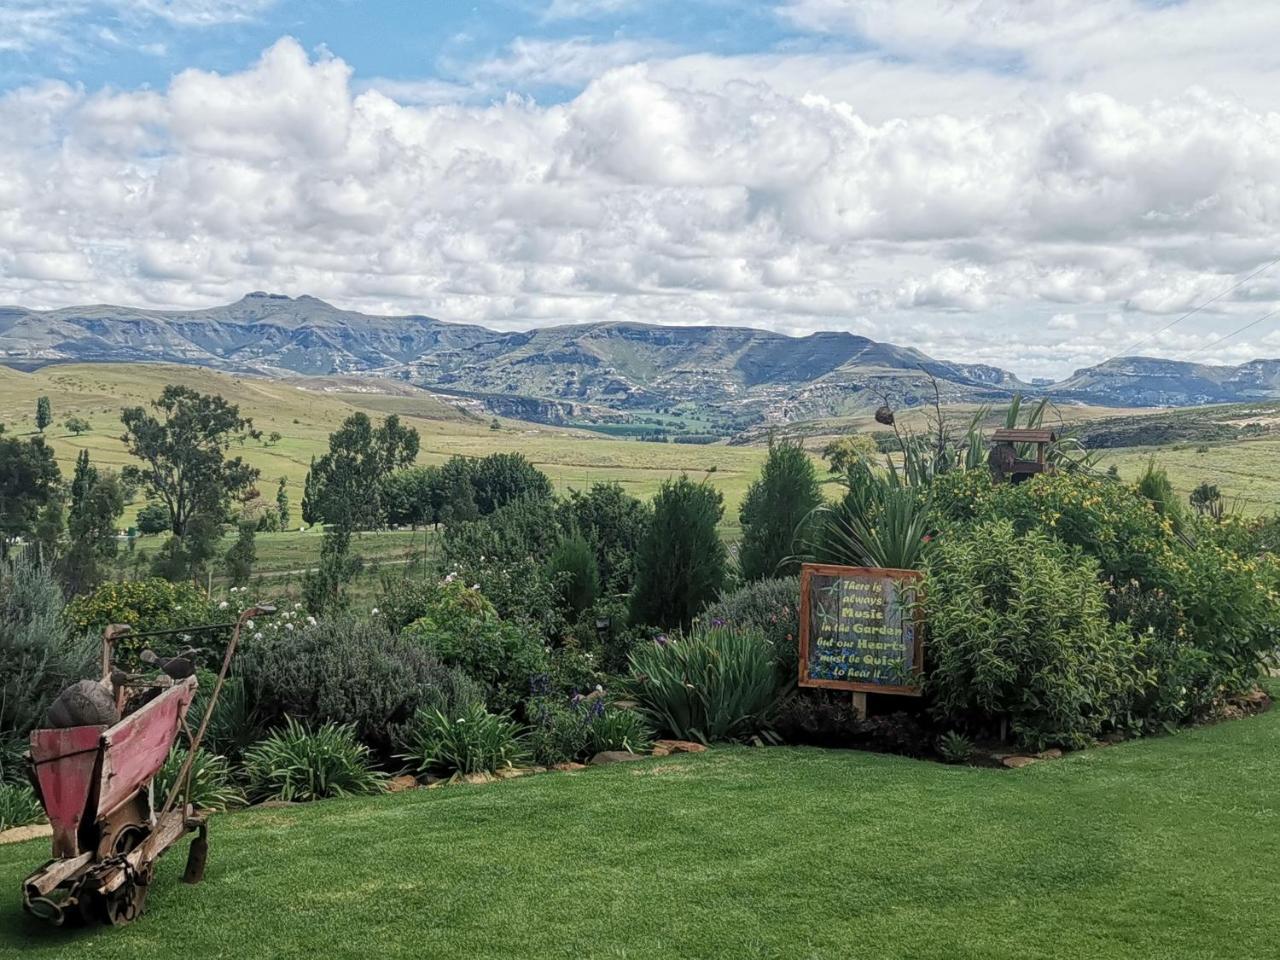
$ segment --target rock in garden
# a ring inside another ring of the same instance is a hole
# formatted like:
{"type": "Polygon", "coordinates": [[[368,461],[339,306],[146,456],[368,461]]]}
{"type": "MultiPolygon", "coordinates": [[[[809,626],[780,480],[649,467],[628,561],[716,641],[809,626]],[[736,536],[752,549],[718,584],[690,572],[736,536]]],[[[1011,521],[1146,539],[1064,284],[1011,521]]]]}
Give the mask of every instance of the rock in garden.
{"type": "Polygon", "coordinates": [[[645,759],[644,755],[634,753],[627,751],[602,751],[591,758],[590,765],[605,765],[623,762],[628,762],[645,759]]]}
{"type": "Polygon", "coordinates": [[[387,792],[396,793],[405,791],[415,789],[420,785],[414,776],[407,774],[403,774],[392,778],[387,781],[387,792]]]}
{"type": "Polygon", "coordinates": [[[58,729],[89,725],[113,725],[121,719],[111,691],[100,682],[92,680],[82,680],[64,689],[49,707],[46,716],[47,727],[58,729]]]}
{"type": "Polygon", "coordinates": [[[584,764],[573,762],[555,763],[550,769],[561,772],[573,772],[582,770],[586,768],[584,764]]]}
{"type": "Polygon", "coordinates": [[[666,750],[668,754],[683,753],[698,753],[705,752],[708,748],[703,744],[685,740],[672,740],[664,739],[655,742],[655,749],[662,748],[666,750]]]}
{"type": "Polygon", "coordinates": [[[1011,769],[1019,769],[1033,764],[1039,761],[1036,757],[1020,755],[1004,756],[1000,761],[1003,767],[1011,769]]]}

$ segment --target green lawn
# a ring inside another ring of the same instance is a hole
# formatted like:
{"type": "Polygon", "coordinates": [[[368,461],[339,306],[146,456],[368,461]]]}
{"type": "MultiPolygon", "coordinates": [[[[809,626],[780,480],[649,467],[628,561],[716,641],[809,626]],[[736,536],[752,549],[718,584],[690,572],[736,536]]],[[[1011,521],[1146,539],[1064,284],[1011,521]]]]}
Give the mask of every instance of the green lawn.
{"type": "Polygon", "coordinates": [[[182,851],[165,860],[147,915],[128,929],[46,930],[19,914],[19,880],[46,856],[45,841],[0,848],[0,955],[49,958],[224,957],[323,958],[415,957],[630,958],[1055,958],[1231,958],[1276,956],[1280,945],[1280,710],[1264,716],[1078,754],[1014,772],[961,768],[862,753],[789,748],[737,749],[501,783],[235,814],[214,820],[207,880],[195,889],[181,885],[182,851]]]}

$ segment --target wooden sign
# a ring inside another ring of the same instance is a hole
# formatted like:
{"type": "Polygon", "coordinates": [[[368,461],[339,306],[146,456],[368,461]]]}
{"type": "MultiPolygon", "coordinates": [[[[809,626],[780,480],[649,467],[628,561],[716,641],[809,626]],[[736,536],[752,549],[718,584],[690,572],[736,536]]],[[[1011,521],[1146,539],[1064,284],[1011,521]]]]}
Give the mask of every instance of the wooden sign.
{"type": "Polygon", "coordinates": [[[923,657],[923,627],[917,603],[922,575],[919,571],[812,564],[801,565],[799,680],[801,686],[919,696],[923,657]]]}

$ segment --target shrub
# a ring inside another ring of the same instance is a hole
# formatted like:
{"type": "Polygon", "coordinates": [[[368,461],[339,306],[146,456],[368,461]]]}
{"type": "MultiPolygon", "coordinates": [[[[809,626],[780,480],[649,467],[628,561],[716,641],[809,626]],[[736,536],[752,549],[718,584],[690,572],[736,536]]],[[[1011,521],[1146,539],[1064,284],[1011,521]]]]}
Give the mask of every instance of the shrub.
{"type": "Polygon", "coordinates": [[[548,477],[532,465],[521,453],[495,453],[475,461],[471,466],[470,476],[475,504],[481,515],[490,514],[516,500],[550,500],[553,495],[552,484],[548,477]]]}
{"type": "Polygon", "coordinates": [[[601,695],[589,698],[575,696],[566,701],[550,697],[539,698],[530,709],[530,725],[527,741],[534,762],[545,766],[586,759],[601,751],[625,750],[636,753],[644,752],[651,746],[653,734],[645,718],[635,711],[607,703],[601,695]]]}
{"type": "Polygon", "coordinates": [[[265,724],[276,725],[288,716],[310,725],[349,724],[361,741],[381,757],[391,756],[398,734],[419,709],[430,702],[435,688],[458,683],[446,666],[420,645],[393,634],[378,620],[358,620],[342,616],[289,630],[259,631],[246,642],[237,666],[249,699],[265,724]]]}
{"type": "Polygon", "coordinates": [[[160,503],[148,503],[139,510],[136,520],[137,530],[143,534],[160,534],[168,532],[171,527],[171,517],[168,507],[160,503]]]}
{"type": "Polygon", "coordinates": [[[941,543],[928,568],[925,601],[930,634],[926,688],[932,699],[931,709],[940,720],[950,724],[1007,722],[1020,745],[1039,750],[1050,744],[1083,747],[1104,730],[1124,724],[1144,682],[1136,664],[1137,649],[1126,625],[1112,625],[1095,563],[1037,531],[1019,535],[1010,522],[986,523],[941,543]]]}
{"type": "Polygon", "coordinates": [[[548,658],[541,640],[526,627],[499,619],[493,607],[479,591],[466,587],[457,579],[440,582],[426,613],[403,631],[405,640],[448,665],[457,667],[484,686],[489,707],[502,713],[514,709],[527,694],[533,678],[548,671],[548,658]]]}
{"type": "Polygon", "coordinates": [[[846,489],[840,504],[818,508],[812,522],[811,544],[806,554],[816,562],[915,570],[921,565],[931,538],[931,495],[926,488],[904,484],[896,472],[878,473],[866,461],[857,461],[839,481],[846,489]]]}
{"type": "Polygon", "coordinates": [[[734,629],[759,631],[771,649],[781,677],[788,682],[794,682],[798,674],[799,602],[800,594],[799,577],[766,579],[747,584],[724,595],[704,611],[699,622],[726,626],[734,629]]]}
{"type": "Polygon", "coordinates": [[[558,505],[562,529],[580,531],[592,546],[596,557],[602,589],[610,593],[628,593],[635,581],[634,559],[651,519],[651,509],[648,504],[626,493],[619,483],[594,483],[585,492],[573,491],[558,505]]]}
{"type": "Polygon", "coordinates": [[[574,533],[562,539],[548,559],[548,570],[551,580],[560,585],[565,609],[572,614],[575,620],[594,603],[599,589],[599,571],[594,552],[582,534],[574,533]]]}
{"type": "Polygon", "coordinates": [[[473,705],[462,714],[445,714],[438,710],[419,712],[410,730],[403,758],[411,762],[418,774],[467,774],[493,771],[511,766],[524,760],[527,754],[519,736],[519,726],[508,717],[492,714],[479,705],[473,705]]]}
{"type": "MultiPolygon", "coordinates": [[[[211,753],[201,747],[196,753],[190,770],[189,787],[186,799],[198,809],[221,811],[244,803],[244,796],[233,781],[229,762],[225,757],[211,753]]],[[[179,775],[188,755],[188,750],[180,745],[175,745],[155,778],[154,793],[157,803],[163,802],[177,783],[179,775]]]]}
{"type": "Polygon", "coordinates": [[[249,796],[258,801],[273,800],[303,802],[328,798],[377,793],[384,789],[384,777],[371,768],[369,749],[357,741],[354,726],[329,722],[311,732],[290,716],[285,726],[247,751],[244,758],[244,772],[249,796]]]}
{"type": "Polygon", "coordinates": [[[10,783],[0,782],[0,832],[16,827],[43,822],[45,818],[43,810],[32,788],[26,783],[10,783]]]}
{"type": "Polygon", "coordinates": [[[688,626],[704,605],[715,598],[725,582],[727,554],[717,528],[723,513],[723,495],[705,483],[695,483],[684,474],[676,480],[664,481],[654,499],[653,520],[640,546],[637,562],[636,586],[632,598],[632,616],[636,621],[665,627],[688,626]]]}
{"type": "Polygon", "coordinates": [[[973,754],[974,745],[971,739],[956,731],[949,731],[940,737],[937,744],[938,753],[945,762],[956,764],[967,763],[973,754]]]}
{"type": "MultiPolygon", "coordinates": [[[[202,592],[188,582],[174,583],[154,577],[146,579],[105,583],[91,593],[72,600],[66,611],[67,620],[76,632],[100,636],[106,626],[113,623],[129,624],[138,632],[176,629],[219,622],[230,618],[217,612],[202,592]]],[[[126,636],[117,645],[118,655],[136,655],[145,643],[126,636]]],[[[219,649],[229,636],[229,630],[225,633],[215,634],[209,632],[200,634],[200,642],[219,649]]]]}
{"type": "Polygon", "coordinates": [[[771,648],[758,631],[715,627],[695,630],[683,637],[663,638],[637,649],[632,656],[632,676],[628,685],[644,716],[659,731],[679,738],[702,741],[772,739],[771,717],[780,693],[771,648]]]}
{"type": "Polygon", "coordinates": [[[799,442],[785,440],[775,443],[771,439],[768,456],[760,477],[750,485],[739,512],[743,536],[739,550],[739,565],[743,579],[754,580],[798,573],[797,545],[806,542],[806,526],[811,520],[811,512],[823,502],[814,464],[799,442]]]}
{"type": "Polygon", "coordinates": [[[46,708],[65,686],[92,673],[97,655],[96,645],[78,631],[68,632],[62,618],[64,608],[62,592],[47,566],[19,560],[0,570],[0,734],[20,739],[33,728],[42,724],[46,708]]]}

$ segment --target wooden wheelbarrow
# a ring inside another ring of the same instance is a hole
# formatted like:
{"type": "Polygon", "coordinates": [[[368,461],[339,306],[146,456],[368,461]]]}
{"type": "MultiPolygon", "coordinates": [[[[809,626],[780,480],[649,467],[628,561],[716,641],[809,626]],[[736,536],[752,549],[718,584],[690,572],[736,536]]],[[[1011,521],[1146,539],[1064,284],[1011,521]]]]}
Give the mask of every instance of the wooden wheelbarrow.
{"type": "MultiPolygon", "coordinates": [[[[32,781],[53,829],[53,858],[23,881],[23,906],[29,913],[55,924],[96,920],[115,925],[130,922],[143,912],[158,858],[190,832],[199,833],[190,846],[184,881],[197,884],[203,877],[207,852],[207,815],[189,803],[191,766],[210,719],[238,641],[241,625],[250,617],[272,612],[274,608],[259,605],[244,612],[235,624],[213,692],[198,731],[193,736],[184,722],[198,686],[194,674],[175,681],[167,676],[119,687],[116,698],[122,704],[128,690],[141,695],[142,704],[113,725],[90,725],[32,731],[30,745],[32,781]],[[180,733],[187,734],[187,757],[167,797],[157,804],[153,780],[165,763],[180,733]]],[[[104,682],[112,676],[112,644],[129,629],[115,624],[104,634],[104,682]]]]}

